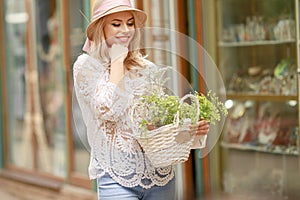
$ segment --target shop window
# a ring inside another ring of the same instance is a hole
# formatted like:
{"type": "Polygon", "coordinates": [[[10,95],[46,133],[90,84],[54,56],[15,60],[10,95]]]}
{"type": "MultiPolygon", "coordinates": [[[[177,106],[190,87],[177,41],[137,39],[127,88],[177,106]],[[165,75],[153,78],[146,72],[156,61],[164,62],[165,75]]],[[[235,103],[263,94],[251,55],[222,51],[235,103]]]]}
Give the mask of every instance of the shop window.
{"type": "Polygon", "coordinates": [[[9,160],[10,164],[18,167],[62,177],[66,177],[66,159],[65,114],[64,91],[65,85],[60,38],[61,38],[59,31],[61,27],[59,13],[55,1],[35,0],[36,1],[6,0],[4,5],[5,7],[6,55],[7,65],[6,67],[7,77],[8,123],[9,160]]]}
{"type": "Polygon", "coordinates": [[[69,36],[68,41],[67,60],[70,78],[69,90],[71,98],[70,102],[72,114],[71,115],[72,144],[71,145],[72,151],[70,167],[70,171],[71,183],[74,184],[85,187],[90,188],[92,187],[92,182],[88,178],[88,167],[89,163],[90,155],[89,156],[90,147],[87,140],[86,129],[82,116],[73,87],[73,65],[79,55],[83,53],[82,48],[86,38],[85,30],[90,20],[91,5],[91,1],[81,0],[72,0],[72,3],[68,3],[67,10],[68,8],[68,27],[66,31],[67,35],[69,36]]]}

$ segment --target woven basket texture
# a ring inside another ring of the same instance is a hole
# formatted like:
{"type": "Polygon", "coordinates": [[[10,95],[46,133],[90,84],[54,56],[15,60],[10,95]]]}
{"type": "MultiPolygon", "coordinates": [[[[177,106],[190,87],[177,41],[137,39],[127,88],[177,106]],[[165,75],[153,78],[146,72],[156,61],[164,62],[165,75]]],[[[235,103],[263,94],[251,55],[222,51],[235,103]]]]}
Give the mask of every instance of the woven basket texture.
{"type": "MultiPolygon", "coordinates": [[[[164,167],[184,162],[188,160],[190,152],[195,136],[196,131],[192,131],[188,128],[190,124],[186,124],[185,126],[179,126],[178,117],[175,117],[175,124],[169,124],[147,132],[146,136],[142,137],[137,137],[138,141],[142,147],[146,155],[151,162],[153,166],[158,167],[164,167]],[[186,136],[184,140],[178,138],[181,136],[184,134],[186,136]]],[[[197,107],[197,116],[199,116],[200,109],[199,107],[199,103],[193,95],[186,95],[180,100],[181,105],[188,97],[195,100],[197,107]]]]}

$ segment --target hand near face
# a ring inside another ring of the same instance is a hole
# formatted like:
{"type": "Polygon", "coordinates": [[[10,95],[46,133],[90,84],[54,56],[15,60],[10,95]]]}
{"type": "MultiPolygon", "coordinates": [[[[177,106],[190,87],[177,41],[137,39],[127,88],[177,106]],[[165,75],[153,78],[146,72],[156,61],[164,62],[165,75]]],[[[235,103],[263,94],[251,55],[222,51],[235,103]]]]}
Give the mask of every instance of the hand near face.
{"type": "Polygon", "coordinates": [[[125,74],[125,68],[124,61],[128,53],[128,48],[122,45],[118,44],[113,44],[109,50],[109,55],[111,59],[110,74],[110,79],[109,77],[110,82],[117,84],[119,87],[123,89],[124,87],[123,78],[125,74]]]}
{"type": "Polygon", "coordinates": [[[120,63],[123,63],[128,53],[128,49],[127,47],[120,44],[113,44],[109,50],[109,55],[111,59],[111,63],[113,63],[117,61],[120,63]]]}

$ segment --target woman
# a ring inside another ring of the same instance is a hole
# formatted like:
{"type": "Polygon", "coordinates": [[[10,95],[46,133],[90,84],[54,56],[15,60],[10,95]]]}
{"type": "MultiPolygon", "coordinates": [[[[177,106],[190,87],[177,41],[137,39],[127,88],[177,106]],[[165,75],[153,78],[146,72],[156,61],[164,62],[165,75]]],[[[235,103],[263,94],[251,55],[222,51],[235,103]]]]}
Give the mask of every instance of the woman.
{"type": "MultiPolygon", "coordinates": [[[[153,167],[140,146],[133,136],[135,124],[129,115],[133,99],[146,92],[149,88],[149,78],[157,69],[154,64],[142,57],[139,51],[140,33],[139,29],[143,26],[147,16],[143,11],[133,8],[129,0],[96,0],[93,9],[92,21],[87,28],[87,40],[83,49],[86,53],[80,55],[74,65],[74,84],[77,97],[83,116],[84,121],[87,127],[88,140],[91,147],[91,153],[89,169],[89,175],[91,179],[97,179],[98,193],[98,198],[102,200],[120,199],[175,200],[174,166],[159,168],[153,167]]],[[[209,126],[207,122],[199,121],[198,134],[203,135],[207,134],[209,126]]]]}

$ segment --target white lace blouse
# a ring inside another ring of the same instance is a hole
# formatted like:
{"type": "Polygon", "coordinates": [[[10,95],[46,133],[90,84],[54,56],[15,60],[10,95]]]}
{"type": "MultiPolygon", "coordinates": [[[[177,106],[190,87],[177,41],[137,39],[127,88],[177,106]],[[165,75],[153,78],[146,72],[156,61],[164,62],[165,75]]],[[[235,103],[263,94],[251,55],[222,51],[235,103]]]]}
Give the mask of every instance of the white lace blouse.
{"type": "Polygon", "coordinates": [[[89,169],[89,178],[94,179],[100,177],[107,173],[116,181],[120,184],[126,187],[133,187],[138,185],[148,189],[154,185],[162,186],[167,184],[174,176],[174,167],[170,166],[162,168],[154,168],[143,152],[141,147],[133,136],[133,128],[135,124],[129,115],[133,99],[145,93],[149,88],[149,80],[153,78],[154,71],[158,69],[154,64],[149,61],[146,68],[136,71],[133,78],[131,72],[125,75],[124,81],[125,89],[121,90],[118,86],[109,81],[109,73],[108,68],[104,67],[99,61],[86,54],[83,54],[79,56],[74,64],[74,86],[79,105],[81,109],[83,118],[87,128],[87,134],[88,140],[91,150],[89,169]]]}

